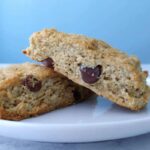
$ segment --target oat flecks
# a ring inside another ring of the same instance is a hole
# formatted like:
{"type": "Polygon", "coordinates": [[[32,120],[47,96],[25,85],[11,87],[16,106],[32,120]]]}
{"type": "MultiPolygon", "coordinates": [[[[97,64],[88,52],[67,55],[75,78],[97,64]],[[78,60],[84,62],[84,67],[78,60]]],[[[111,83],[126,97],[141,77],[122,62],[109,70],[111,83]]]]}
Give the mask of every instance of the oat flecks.
{"type": "Polygon", "coordinates": [[[75,103],[76,99],[73,92],[76,89],[77,92],[81,95],[79,101],[85,99],[92,94],[89,90],[74,83],[63,76],[55,72],[51,69],[39,65],[27,63],[23,64],[15,65],[13,65],[7,68],[0,69],[0,118],[4,119],[13,120],[19,120],[27,118],[32,116],[36,116],[53,110],[57,108],[64,107],[75,103]]]}
{"type": "Polygon", "coordinates": [[[34,33],[31,37],[30,43],[30,47],[26,49],[27,53],[26,55],[37,61],[45,60],[44,59],[49,57],[53,59],[55,63],[55,68],[54,66],[55,71],[59,72],[73,81],[81,85],[90,89],[96,93],[96,94],[101,95],[120,105],[128,108],[134,110],[138,110],[142,108],[147,104],[149,96],[149,89],[146,83],[146,73],[142,72],[140,65],[140,61],[135,57],[130,57],[124,53],[102,41],[87,37],[82,35],[68,34],[52,29],[47,29],[37,33],[34,33]],[[103,69],[103,73],[97,82],[93,84],[88,84],[83,81],[80,70],[80,65],[88,67],[93,68],[98,65],[101,65],[103,69]],[[136,89],[140,89],[137,94],[136,89]],[[126,88],[129,92],[126,92],[126,88]],[[126,101],[123,100],[126,99],[126,101]]]}

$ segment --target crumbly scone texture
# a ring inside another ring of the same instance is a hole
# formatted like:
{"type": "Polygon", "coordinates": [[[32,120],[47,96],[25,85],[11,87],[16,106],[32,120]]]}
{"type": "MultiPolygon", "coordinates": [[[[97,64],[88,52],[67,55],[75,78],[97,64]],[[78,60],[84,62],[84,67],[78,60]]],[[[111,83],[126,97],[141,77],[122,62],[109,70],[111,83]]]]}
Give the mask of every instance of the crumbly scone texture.
{"type": "Polygon", "coordinates": [[[132,110],[139,110],[143,108],[147,103],[149,98],[150,92],[149,88],[146,83],[146,79],[148,75],[148,71],[142,71],[139,60],[134,56],[129,56],[122,52],[112,47],[106,43],[102,41],[90,38],[82,35],[68,34],[58,31],[54,29],[45,29],[40,32],[33,33],[30,39],[30,46],[22,52],[34,60],[41,62],[49,58],[53,60],[53,66],[55,71],[60,73],[67,77],[73,81],[81,85],[90,89],[99,95],[107,98],[121,106],[126,107],[132,110]],[[93,77],[97,75],[97,79],[93,83],[93,77]],[[92,83],[86,83],[89,82],[89,78],[91,75],[92,83]]]}
{"type": "Polygon", "coordinates": [[[1,68],[0,71],[0,118],[10,120],[20,120],[45,113],[53,110],[59,108],[74,104],[89,97],[93,93],[87,89],[76,84],[69,80],[65,77],[53,71],[52,69],[38,65],[29,63],[25,63],[23,64],[13,65],[7,68],[1,68]]]}

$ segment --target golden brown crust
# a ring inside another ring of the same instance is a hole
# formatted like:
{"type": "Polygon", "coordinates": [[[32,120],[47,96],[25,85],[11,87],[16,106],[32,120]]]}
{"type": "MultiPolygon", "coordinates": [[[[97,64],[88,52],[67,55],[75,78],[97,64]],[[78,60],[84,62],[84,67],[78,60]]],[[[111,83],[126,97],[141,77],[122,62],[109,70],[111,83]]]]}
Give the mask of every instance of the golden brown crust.
{"type": "Polygon", "coordinates": [[[38,64],[25,63],[20,65],[21,64],[12,65],[6,69],[7,68],[1,68],[0,71],[0,90],[12,85],[17,84],[20,80],[20,78],[22,78],[26,76],[28,73],[28,75],[31,74],[37,76],[38,76],[38,78],[42,80],[43,79],[47,77],[52,77],[50,78],[56,77],[60,77],[58,76],[62,77],[63,76],[55,72],[51,69],[47,69],[46,67],[38,65],[38,64]]]}
{"type": "Polygon", "coordinates": [[[52,111],[56,109],[62,108],[68,106],[75,103],[72,102],[71,104],[69,101],[67,103],[67,99],[65,103],[62,103],[57,106],[57,108],[54,106],[50,106],[44,105],[44,107],[38,107],[40,108],[35,111],[31,112],[25,112],[19,113],[6,111],[5,109],[1,108],[0,109],[0,119],[11,120],[15,120],[17,121],[28,118],[41,115],[42,114],[52,111]]]}

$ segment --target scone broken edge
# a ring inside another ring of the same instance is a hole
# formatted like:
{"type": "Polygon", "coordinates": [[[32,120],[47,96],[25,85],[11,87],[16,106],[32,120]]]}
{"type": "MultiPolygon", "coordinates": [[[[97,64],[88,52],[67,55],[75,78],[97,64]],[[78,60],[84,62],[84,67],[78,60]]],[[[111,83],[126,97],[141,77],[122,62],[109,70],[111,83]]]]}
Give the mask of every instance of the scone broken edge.
{"type": "Polygon", "coordinates": [[[51,59],[51,62],[48,61],[44,63],[46,65],[52,62],[54,70],[64,75],[73,81],[92,90],[97,94],[105,97],[120,105],[131,109],[132,110],[138,110],[143,108],[147,103],[150,95],[150,91],[148,86],[146,83],[147,73],[141,69],[140,65],[140,61],[135,57],[130,57],[116,49],[113,48],[104,42],[102,41],[86,37],[82,35],[66,34],[55,30],[46,29],[44,30],[33,34],[30,39],[30,47],[22,52],[34,60],[41,62],[51,59]],[[88,79],[85,74],[86,72],[91,79],[88,79]],[[96,69],[101,67],[101,70],[96,69]],[[83,73],[81,72],[83,69],[83,73]]]}

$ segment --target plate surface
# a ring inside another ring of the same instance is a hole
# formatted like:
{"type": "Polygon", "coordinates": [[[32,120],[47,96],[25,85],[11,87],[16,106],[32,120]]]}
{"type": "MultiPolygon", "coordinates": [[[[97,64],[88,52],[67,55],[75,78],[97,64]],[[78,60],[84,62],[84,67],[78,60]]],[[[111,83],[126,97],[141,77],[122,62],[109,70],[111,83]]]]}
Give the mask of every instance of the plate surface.
{"type": "MultiPolygon", "coordinates": [[[[0,120],[0,135],[21,139],[25,139],[34,141],[55,142],[87,142],[108,140],[128,137],[146,133],[150,131],[150,103],[144,110],[137,112],[132,112],[126,109],[120,107],[103,98],[99,97],[93,97],[88,100],[79,104],[75,105],[65,108],[54,111],[34,118],[28,119],[21,121],[10,121],[0,120]]],[[[144,65],[143,68],[149,70],[150,70],[150,65],[144,65]]]]}

